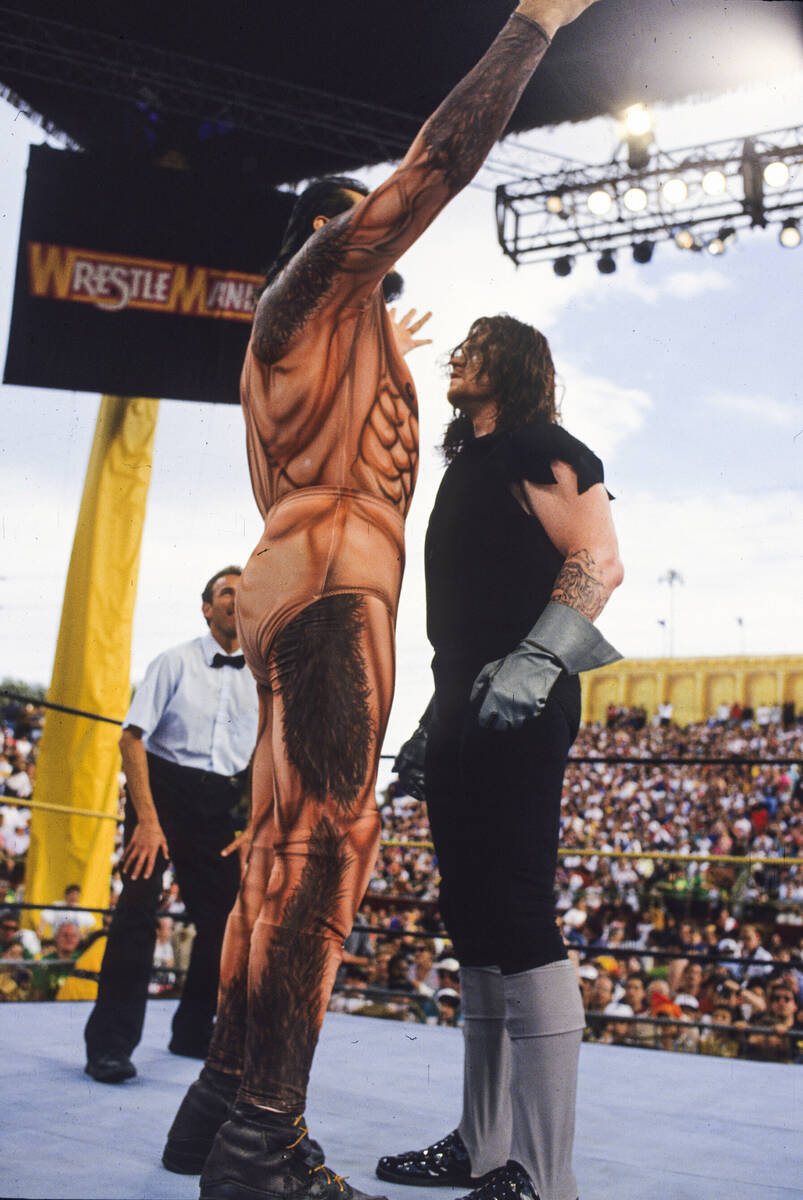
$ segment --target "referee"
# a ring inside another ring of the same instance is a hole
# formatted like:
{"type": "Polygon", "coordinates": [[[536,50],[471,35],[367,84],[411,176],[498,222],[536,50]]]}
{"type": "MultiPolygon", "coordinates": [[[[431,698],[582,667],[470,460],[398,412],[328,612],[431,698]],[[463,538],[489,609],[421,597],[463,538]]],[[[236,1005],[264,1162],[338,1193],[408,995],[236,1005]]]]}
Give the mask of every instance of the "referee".
{"type": "Polygon", "coordinates": [[[205,635],[161,653],[149,666],[125,719],[120,745],[127,792],[123,859],[123,887],[115,912],[100,973],[97,1001],[84,1031],[87,1051],[86,1073],[100,1083],[119,1083],[137,1074],[130,1057],[141,1038],[154,950],[157,912],[164,872],[170,860],[188,914],[197,930],[181,1000],[173,1019],[170,1052],[191,1057],[205,1057],[216,1007],[220,952],[225,923],[239,886],[239,857],[223,854],[236,836],[231,812],[238,799],[257,733],[257,700],[255,683],[239,651],[234,607],[241,569],[230,565],[213,576],[202,592],[202,612],[210,630],[205,635]]]}

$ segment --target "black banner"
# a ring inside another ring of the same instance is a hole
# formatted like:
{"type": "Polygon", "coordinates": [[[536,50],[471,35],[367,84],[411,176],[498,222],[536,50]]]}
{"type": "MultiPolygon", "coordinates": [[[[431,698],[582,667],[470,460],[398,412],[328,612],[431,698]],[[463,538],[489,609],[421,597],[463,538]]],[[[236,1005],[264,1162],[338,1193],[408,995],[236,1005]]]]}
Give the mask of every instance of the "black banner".
{"type": "Polygon", "coordinates": [[[136,167],[83,154],[36,147],[30,150],[9,342],[3,380],[16,385],[237,404],[239,374],[248,338],[256,288],[277,250],[294,198],[288,194],[195,175],[182,169],[136,167]]]}

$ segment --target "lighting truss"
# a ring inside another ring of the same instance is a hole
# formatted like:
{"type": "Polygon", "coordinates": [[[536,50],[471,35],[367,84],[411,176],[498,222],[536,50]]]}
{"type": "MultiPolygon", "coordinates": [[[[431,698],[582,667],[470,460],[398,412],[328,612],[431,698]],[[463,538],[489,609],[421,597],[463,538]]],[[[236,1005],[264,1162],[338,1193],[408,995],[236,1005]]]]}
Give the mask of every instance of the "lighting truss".
{"type": "Polygon", "coordinates": [[[707,246],[716,254],[740,228],[778,226],[803,215],[803,125],[791,128],[668,151],[652,147],[644,169],[634,170],[630,163],[628,142],[623,142],[612,163],[578,167],[574,162],[558,170],[545,161],[546,173],[502,185],[496,188],[497,233],[502,250],[516,263],[563,259],[682,236],[687,249],[700,250],[707,246]],[[782,183],[772,186],[764,179],[764,168],[775,162],[783,162],[790,173],[782,183]],[[608,212],[595,214],[587,203],[593,192],[607,192],[611,202],[608,212]],[[665,184],[677,178],[685,183],[686,195],[672,204],[665,196],[665,184]],[[702,181],[712,172],[722,173],[720,193],[710,194],[712,180],[702,181]],[[642,202],[641,211],[630,211],[624,200],[629,191],[629,203],[642,202]],[[641,189],[643,196],[635,196],[631,189],[641,189]]]}

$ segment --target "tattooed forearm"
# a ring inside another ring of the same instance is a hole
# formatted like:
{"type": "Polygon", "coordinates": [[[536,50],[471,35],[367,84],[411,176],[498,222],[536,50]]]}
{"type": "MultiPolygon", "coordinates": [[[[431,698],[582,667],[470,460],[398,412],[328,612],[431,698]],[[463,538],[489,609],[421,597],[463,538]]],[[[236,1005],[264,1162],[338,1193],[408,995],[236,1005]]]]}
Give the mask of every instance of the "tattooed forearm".
{"type": "Polygon", "coordinates": [[[594,559],[587,550],[579,550],[566,559],[558,575],[550,598],[573,608],[592,622],[600,614],[612,590],[604,579],[594,559]]]}
{"type": "Polygon", "coordinates": [[[479,169],[496,140],[501,136],[522,92],[549,45],[549,40],[537,24],[513,15],[475,68],[456,86],[422,129],[421,138],[436,166],[443,171],[451,192],[456,192],[466,185],[479,169]]]}

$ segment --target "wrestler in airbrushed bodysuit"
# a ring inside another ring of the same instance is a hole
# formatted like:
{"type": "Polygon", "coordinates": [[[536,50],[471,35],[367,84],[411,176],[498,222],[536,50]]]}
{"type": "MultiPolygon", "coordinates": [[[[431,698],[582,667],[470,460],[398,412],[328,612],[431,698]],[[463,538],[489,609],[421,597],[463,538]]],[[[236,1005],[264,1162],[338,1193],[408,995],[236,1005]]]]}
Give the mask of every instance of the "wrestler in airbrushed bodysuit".
{"type": "Polygon", "coordinates": [[[238,596],[238,624],[242,648],[259,686],[261,713],[253,766],[251,842],[240,895],[230,917],[223,949],[218,1021],[207,1064],[223,1072],[242,1074],[238,1101],[290,1112],[303,1110],[310,1064],[341,954],[375,861],[380,828],[373,788],[394,685],[394,625],[404,560],[403,525],[416,481],[418,429],[415,391],[382,296],[382,278],[452,197],[471,179],[502,130],[524,85],[549,44],[539,26],[515,14],[485,56],[425,124],[402,163],[384,184],[320,226],[268,287],[258,305],[241,381],[251,479],[266,528],[243,573],[238,596]]]}

